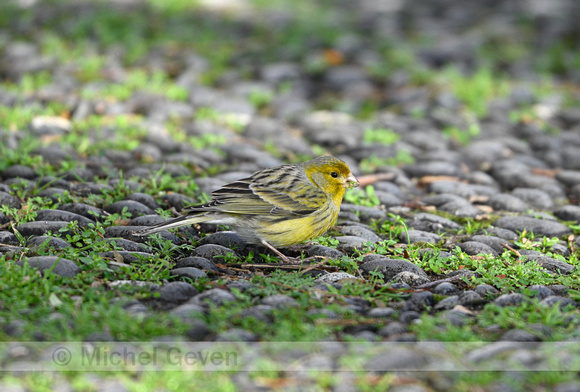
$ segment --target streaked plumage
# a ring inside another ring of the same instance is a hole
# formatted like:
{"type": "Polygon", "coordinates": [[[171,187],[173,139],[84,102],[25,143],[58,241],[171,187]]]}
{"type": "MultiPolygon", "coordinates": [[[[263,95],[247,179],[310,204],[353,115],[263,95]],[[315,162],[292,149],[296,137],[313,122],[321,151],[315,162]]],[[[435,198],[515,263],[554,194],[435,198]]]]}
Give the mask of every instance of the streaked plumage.
{"type": "Polygon", "coordinates": [[[307,162],[295,165],[282,165],[255,172],[252,176],[232,182],[213,192],[211,200],[206,204],[190,207],[181,211],[186,214],[167,221],[135,232],[136,235],[147,235],[163,230],[202,222],[228,225],[242,237],[247,243],[266,245],[285,261],[289,260],[276,249],[309,240],[323,234],[336,223],[345,190],[351,186],[358,186],[358,182],[344,162],[334,157],[322,156],[307,162]]]}

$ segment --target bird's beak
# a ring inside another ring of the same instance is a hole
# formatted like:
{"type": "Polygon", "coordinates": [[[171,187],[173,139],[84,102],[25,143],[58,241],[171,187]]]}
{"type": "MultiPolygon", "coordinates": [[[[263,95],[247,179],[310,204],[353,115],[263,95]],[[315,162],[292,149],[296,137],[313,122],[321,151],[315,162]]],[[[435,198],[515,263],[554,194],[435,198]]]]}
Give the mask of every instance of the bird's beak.
{"type": "Polygon", "coordinates": [[[348,188],[358,187],[360,185],[358,180],[351,174],[349,174],[345,181],[348,188]]]}

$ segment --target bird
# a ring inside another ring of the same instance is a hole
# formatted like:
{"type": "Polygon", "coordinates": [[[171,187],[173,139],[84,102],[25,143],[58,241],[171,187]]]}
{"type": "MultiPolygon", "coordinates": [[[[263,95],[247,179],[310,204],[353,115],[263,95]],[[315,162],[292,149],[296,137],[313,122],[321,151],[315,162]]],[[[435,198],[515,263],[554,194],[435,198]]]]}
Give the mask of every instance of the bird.
{"type": "Polygon", "coordinates": [[[195,206],[187,207],[181,211],[182,215],[166,221],[134,232],[136,236],[145,236],[167,229],[199,223],[208,223],[226,225],[233,229],[246,243],[263,245],[270,249],[285,262],[290,263],[289,258],[277,249],[303,242],[318,237],[333,227],[338,217],[343,197],[348,188],[359,186],[359,182],[344,161],[332,156],[321,156],[311,160],[296,164],[286,164],[257,171],[250,176],[231,182],[212,192],[212,196],[209,202],[195,206]]]}

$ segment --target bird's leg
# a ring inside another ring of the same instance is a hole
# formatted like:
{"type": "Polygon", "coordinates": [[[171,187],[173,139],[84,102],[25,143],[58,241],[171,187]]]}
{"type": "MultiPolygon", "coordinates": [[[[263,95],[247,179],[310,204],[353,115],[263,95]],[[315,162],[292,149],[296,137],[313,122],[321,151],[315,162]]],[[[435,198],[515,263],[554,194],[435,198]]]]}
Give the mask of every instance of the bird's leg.
{"type": "Polygon", "coordinates": [[[297,264],[297,262],[295,261],[290,260],[287,256],[283,254],[277,249],[266,241],[262,239],[259,241],[265,246],[271,250],[277,255],[286,263],[297,264]]]}

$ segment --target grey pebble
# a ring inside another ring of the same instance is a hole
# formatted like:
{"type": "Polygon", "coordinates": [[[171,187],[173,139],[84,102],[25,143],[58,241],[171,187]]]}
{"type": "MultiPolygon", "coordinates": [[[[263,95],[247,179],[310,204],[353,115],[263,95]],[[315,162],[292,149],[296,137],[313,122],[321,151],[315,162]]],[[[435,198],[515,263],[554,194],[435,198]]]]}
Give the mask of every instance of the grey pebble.
{"type": "Polygon", "coordinates": [[[184,320],[195,319],[204,315],[205,309],[201,306],[196,304],[188,303],[184,303],[171,309],[170,313],[184,320]]]}
{"type": "Polygon", "coordinates": [[[154,211],[156,209],[160,207],[153,197],[147,194],[139,192],[134,192],[136,193],[129,194],[126,198],[126,200],[130,200],[138,202],[146,206],[150,209],[154,211]]]}
{"type": "Polygon", "coordinates": [[[459,196],[451,194],[442,194],[438,195],[428,196],[421,199],[423,203],[436,206],[438,210],[446,212],[459,217],[469,217],[473,218],[481,215],[483,211],[474,206],[467,200],[459,196]]]}
{"type": "Polygon", "coordinates": [[[220,306],[228,302],[232,302],[237,300],[236,296],[229,291],[219,288],[214,288],[205,291],[197,295],[192,299],[192,303],[197,304],[203,304],[208,302],[215,305],[220,306]]]}
{"type": "Polygon", "coordinates": [[[324,146],[333,147],[340,145],[350,148],[356,147],[363,136],[363,125],[343,113],[326,111],[324,112],[314,112],[306,115],[300,119],[300,124],[303,128],[306,137],[316,143],[324,146]],[[336,135],[342,135],[337,139],[336,135]]]}
{"type": "Polygon", "coordinates": [[[125,200],[121,201],[115,202],[106,207],[105,211],[112,214],[114,213],[121,214],[126,207],[126,211],[131,214],[130,217],[137,217],[141,215],[150,215],[154,213],[154,211],[145,205],[139,202],[132,200],[125,200]]]}
{"type": "Polygon", "coordinates": [[[57,209],[74,213],[85,217],[92,220],[105,220],[108,213],[99,208],[82,203],[69,203],[57,207],[57,209]]]}
{"type": "Polygon", "coordinates": [[[407,310],[402,312],[401,312],[399,316],[399,321],[405,324],[410,324],[417,320],[421,318],[421,313],[417,311],[413,310],[407,310]]]}
{"type": "Polygon", "coordinates": [[[144,281],[130,280],[114,280],[116,281],[112,281],[107,284],[110,287],[117,287],[125,285],[129,285],[138,288],[146,288],[150,290],[151,291],[158,291],[162,287],[156,284],[144,281]]]}
{"type": "Polygon", "coordinates": [[[525,212],[530,206],[519,198],[513,195],[500,193],[490,196],[488,203],[494,210],[498,211],[521,212],[525,212]]]}
{"type": "Polygon", "coordinates": [[[201,245],[212,244],[222,246],[234,250],[240,250],[246,248],[246,243],[239,235],[232,231],[223,231],[221,232],[213,233],[203,238],[199,243],[201,245]]]}
{"type": "MultiPolygon", "coordinates": [[[[348,304],[340,307],[340,314],[355,315],[363,316],[366,315],[367,310],[369,310],[364,307],[356,304],[348,304]]],[[[348,333],[354,333],[351,331],[344,331],[348,333]]],[[[363,328],[365,327],[360,327],[363,328]]]]}
{"type": "Polygon", "coordinates": [[[494,222],[494,226],[517,232],[522,232],[525,230],[529,232],[533,232],[536,236],[558,237],[572,233],[571,229],[561,223],[555,221],[522,216],[504,216],[494,222]]]}
{"type": "Polygon", "coordinates": [[[231,289],[236,289],[240,291],[241,292],[247,292],[251,293],[252,291],[259,290],[258,286],[257,286],[247,280],[239,279],[231,282],[227,284],[227,287],[231,289]]]}
{"type": "Polygon", "coordinates": [[[153,257],[153,254],[145,252],[137,251],[118,251],[107,251],[98,253],[101,257],[115,261],[121,263],[131,264],[134,263],[138,264],[147,259],[153,257]]]}
{"type": "Polygon", "coordinates": [[[87,197],[91,195],[95,195],[99,196],[106,192],[112,192],[113,188],[108,184],[104,184],[88,182],[83,182],[85,183],[80,183],[74,184],[70,187],[70,191],[77,196],[87,197]]]}
{"type": "Polygon", "coordinates": [[[455,222],[447,218],[439,216],[434,214],[424,213],[416,213],[413,218],[413,222],[419,221],[425,224],[429,227],[429,231],[435,232],[451,230],[458,230],[462,228],[462,226],[455,222]]]}
{"type": "Polygon", "coordinates": [[[337,313],[329,309],[323,308],[315,308],[307,311],[307,314],[319,318],[332,319],[336,320],[341,318],[341,316],[337,313]]]}
{"type": "Polygon", "coordinates": [[[494,296],[498,294],[499,292],[497,289],[490,285],[486,284],[478,284],[474,289],[474,291],[484,298],[490,296],[494,296]]]}
{"type": "Polygon", "coordinates": [[[580,223],[580,206],[572,205],[566,205],[556,208],[553,212],[554,216],[564,221],[572,221],[576,224],[580,223]]]}
{"type": "Polygon", "coordinates": [[[4,181],[4,182],[0,184],[0,191],[5,193],[11,195],[15,193],[12,187],[17,186],[22,189],[28,190],[32,190],[38,186],[31,180],[20,178],[11,178],[13,179],[8,179],[4,181]]]}
{"type": "Polygon", "coordinates": [[[147,215],[144,215],[136,217],[135,217],[129,222],[129,226],[148,226],[158,224],[166,221],[167,219],[159,215],[155,214],[151,214],[147,215]]]}
{"type": "Polygon", "coordinates": [[[30,167],[22,165],[17,164],[7,167],[0,175],[2,179],[19,178],[23,178],[31,180],[37,176],[36,172],[30,167]]]}
{"type": "Polygon", "coordinates": [[[418,243],[430,243],[435,244],[441,241],[441,237],[434,233],[424,231],[416,230],[411,229],[406,232],[402,232],[399,236],[399,240],[402,242],[411,244],[418,243]]]}
{"type": "Polygon", "coordinates": [[[459,296],[457,295],[452,295],[441,300],[434,305],[434,309],[437,311],[446,310],[452,309],[459,304],[459,296]]]}
{"type": "Polygon", "coordinates": [[[462,293],[459,296],[458,300],[459,304],[468,307],[475,305],[483,301],[483,297],[475,291],[471,290],[467,290],[462,293]]]}
{"type": "Polygon", "coordinates": [[[544,306],[551,307],[555,305],[556,304],[558,304],[560,309],[562,310],[568,306],[578,307],[578,303],[572,299],[567,297],[563,297],[554,295],[551,295],[544,298],[540,301],[540,304],[544,306]]]}
{"type": "Polygon", "coordinates": [[[82,187],[85,186],[90,187],[94,185],[102,189],[101,186],[105,186],[110,188],[110,186],[103,184],[89,183],[94,180],[94,174],[91,170],[84,168],[75,168],[59,174],[59,176],[65,180],[70,181],[78,181],[81,183],[77,184],[82,187]]]}
{"type": "Polygon", "coordinates": [[[467,242],[460,243],[459,246],[462,251],[469,255],[473,255],[473,256],[481,254],[488,255],[497,256],[497,252],[492,248],[484,243],[473,241],[465,241],[467,242]]]}
{"type": "Polygon", "coordinates": [[[488,246],[494,250],[498,254],[502,254],[507,248],[504,247],[504,244],[507,244],[514,248],[517,248],[517,246],[513,244],[510,245],[510,243],[504,239],[492,236],[478,235],[474,235],[469,238],[469,241],[473,241],[484,244],[488,246]]]}
{"type": "Polygon", "coordinates": [[[553,392],[580,392],[580,382],[578,381],[567,381],[569,382],[564,382],[558,385],[554,385],[553,392]]]}
{"type": "MultiPolygon", "coordinates": [[[[141,242],[146,242],[149,237],[137,236],[133,234],[134,231],[139,229],[146,228],[143,226],[110,226],[105,228],[105,238],[124,238],[132,241],[141,242]]],[[[175,235],[167,231],[162,231],[154,234],[160,236],[164,240],[168,240],[175,244],[180,244],[182,241],[175,235]]]]}
{"type": "Polygon", "coordinates": [[[111,247],[121,248],[121,250],[132,252],[142,252],[147,253],[151,249],[143,244],[139,243],[130,240],[119,238],[113,238],[109,239],[102,240],[111,245],[111,247]]]}
{"type": "Polygon", "coordinates": [[[561,255],[565,257],[569,257],[571,255],[571,251],[565,246],[561,244],[555,244],[551,246],[549,250],[554,253],[557,254],[561,255]]]}
{"type": "Polygon", "coordinates": [[[12,208],[19,209],[21,208],[21,204],[19,200],[14,196],[10,194],[3,191],[0,191],[0,205],[4,205],[12,208]]]}
{"type": "Polygon", "coordinates": [[[76,221],[80,227],[85,227],[94,222],[95,221],[85,217],[72,212],[63,211],[63,210],[43,209],[37,212],[36,221],[53,221],[68,222],[72,222],[76,221]]]}
{"type": "Polygon", "coordinates": [[[313,281],[315,282],[313,283],[331,283],[338,282],[344,279],[353,279],[357,280],[361,279],[351,274],[343,272],[331,272],[333,273],[329,273],[321,275],[313,281]]]}
{"type": "Polygon", "coordinates": [[[553,291],[547,287],[542,285],[532,285],[527,288],[528,290],[532,292],[532,296],[537,299],[542,300],[546,298],[547,297],[554,295],[553,291]]]}
{"type": "Polygon", "coordinates": [[[363,222],[370,222],[373,220],[379,220],[386,219],[387,215],[386,212],[381,210],[377,208],[347,204],[346,203],[341,206],[341,212],[351,212],[360,217],[363,222]]]}
{"type": "Polygon", "coordinates": [[[37,183],[37,187],[41,188],[44,187],[51,187],[65,189],[71,189],[72,185],[69,181],[64,180],[54,176],[41,176],[34,179],[37,183]]]}
{"type": "Polygon", "coordinates": [[[190,284],[185,282],[178,281],[176,282],[170,282],[163,285],[159,290],[159,299],[163,301],[177,303],[184,302],[197,295],[198,294],[198,290],[190,284]]]}
{"type": "Polygon", "coordinates": [[[243,319],[248,318],[252,318],[260,322],[266,323],[270,323],[273,321],[273,317],[269,314],[272,312],[266,312],[255,307],[250,307],[243,310],[236,315],[243,319]]]}
{"type": "Polygon", "coordinates": [[[149,310],[146,305],[145,305],[141,303],[137,303],[126,307],[125,310],[130,314],[135,315],[139,315],[137,314],[143,315],[149,313],[149,310]]]}
{"type": "Polygon", "coordinates": [[[572,187],[578,184],[580,184],[580,171],[578,170],[559,170],[556,174],[555,178],[566,186],[568,187],[572,187]]]}
{"type": "Polygon", "coordinates": [[[179,211],[188,206],[198,204],[190,197],[176,192],[174,193],[168,193],[162,196],[162,200],[170,206],[168,207],[174,208],[179,211]]]}
{"type": "MultiPolygon", "coordinates": [[[[112,178],[114,179],[109,180],[108,184],[114,188],[121,187],[121,186],[130,190],[130,191],[137,192],[144,189],[145,185],[139,183],[125,178],[123,180],[116,178],[112,178]]],[[[106,150],[104,154],[116,154],[122,156],[118,160],[122,162],[130,161],[131,157],[123,155],[127,152],[111,150],[106,150]]]]}
{"type": "MultiPolygon", "coordinates": [[[[29,239],[26,244],[27,246],[32,248],[36,248],[44,244],[46,247],[54,249],[65,249],[71,247],[71,244],[59,238],[54,237],[50,236],[46,236],[36,236],[29,239]]],[[[0,243],[7,243],[1,240],[1,236],[2,232],[0,232],[0,243]]]]}
{"type": "Polygon", "coordinates": [[[357,237],[362,238],[367,241],[374,243],[379,243],[382,239],[372,231],[363,227],[351,225],[352,226],[343,226],[338,231],[346,236],[353,236],[357,237]]]}
{"type": "Polygon", "coordinates": [[[451,295],[456,294],[459,290],[456,285],[450,282],[442,282],[436,286],[431,290],[434,294],[445,295],[451,295]]]}
{"type": "Polygon", "coordinates": [[[547,193],[543,191],[538,189],[526,188],[516,188],[512,190],[511,194],[529,205],[534,208],[537,208],[543,210],[548,210],[554,208],[554,202],[551,196],[547,193]]]}
{"type": "MultiPolygon", "coordinates": [[[[355,338],[357,341],[370,342],[375,342],[381,340],[381,339],[378,335],[371,331],[366,330],[364,331],[357,332],[352,334],[354,340],[355,338]]],[[[330,361],[330,358],[327,359],[330,361]]]]}
{"type": "Polygon", "coordinates": [[[185,334],[190,340],[195,341],[201,341],[206,340],[207,337],[211,335],[211,330],[209,326],[202,320],[201,320],[195,318],[188,320],[189,327],[185,334]]]}
{"type": "Polygon", "coordinates": [[[178,268],[193,267],[197,269],[208,271],[218,271],[219,269],[212,262],[205,258],[194,256],[190,256],[177,261],[174,268],[178,268]]]}
{"type": "Polygon", "coordinates": [[[430,282],[430,279],[422,275],[407,271],[402,271],[397,274],[387,281],[390,283],[403,283],[411,287],[416,287],[430,282]]]}
{"type": "Polygon", "coordinates": [[[229,255],[240,258],[235,252],[228,248],[220,245],[210,244],[206,244],[197,247],[193,252],[193,255],[199,257],[204,258],[211,261],[215,263],[225,263],[224,256],[229,255]]]}
{"type": "Polygon", "coordinates": [[[542,340],[535,335],[528,331],[521,329],[511,329],[500,336],[499,341],[520,342],[537,342],[542,340]]]}
{"type": "Polygon", "coordinates": [[[185,277],[194,280],[205,277],[208,275],[202,270],[197,268],[191,267],[183,267],[181,268],[175,268],[171,270],[170,269],[169,275],[175,277],[185,277]]]}
{"type": "Polygon", "coordinates": [[[412,178],[418,178],[426,176],[441,176],[462,177],[463,173],[461,169],[458,165],[449,162],[433,161],[428,162],[423,162],[415,164],[408,165],[402,168],[408,176],[412,178]]]}
{"type": "Polygon", "coordinates": [[[420,256],[422,260],[436,259],[437,260],[444,260],[452,256],[453,255],[449,252],[437,249],[432,249],[429,248],[425,249],[421,249],[419,252],[419,256],[420,256]]]}
{"type": "Polygon", "coordinates": [[[443,312],[443,315],[444,319],[451,323],[453,325],[459,327],[463,326],[468,322],[469,318],[467,314],[461,311],[452,310],[448,310],[448,311],[443,312]]]}
{"type": "Polygon", "coordinates": [[[477,184],[470,184],[454,181],[438,181],[430,184],[429,191],[436,194],[449,194],[456,195],[462,198],[467,199],[477,196],[489,197],[497,193],[498,191],[497,187],[477,184]]]}
{"type": "Polygon", "coordinates": [[[42,156],[44,160],[54,165],[58,165],[64,161],[71,159],[75,159],[77,155],[69,151],[64,151],[59,147],[52,145],[41,147],[36,149],[31,153],[34,155],[38,155],[42,156]]]}
{"type": "Polygon", "coordinates": [[[408,332],[408,328],[404,325],[399,322],[395,321],[394,321],[390,323],[381,328],[378,332],[379,335],[385,337],[392,337],[398,335],[404,334],[404,333],[408,332]]]}
{"type": "MultiPolygon", "coordinates": [[[[21,243],[20,242],[16,236],[16,235],[10,232],[6,231],[0,231],[0,244],[9,245],[18,245],[21,243]]],[[[48,238],[54,238],[52,237],[42,237],[46,240],[48,238]]],[[[32,237],[35,238],[37,237],[32,237]]]]}
{"type": "Polygon", "coordinates": [[[337,246],[337,249],[344,252],[351,253],[357,250],[362,250],[366,247],[369,242],[367,239],[356,236],[340,236],[336,238],[339,243],[337,246]]]}
{"type": "Polygon", "coordinates": [[[433,306],[435,302],[434,298],[432,293],[428,291],[422,291],[420,292],[416,292],[412,293],[409,299],[405,303],[405,310],[411,310],[422,311],[433,306]]]}
{"type": "Polygon", "coordinates": [[[493,227],[488,227],[477,233],[479,235],[484,234],[493,236],[509,241],[514,241],[518,239],[519,239],[519,237],[514,231],[498,227],[495,227],[491,226],[493,227]]]}
{"type": "Polygon", "coordinates": [[[48,270],[51,270],[55,274],[65,277],[73,277],[81,273],[81,270],[75,262],[65,258],[54,256],[37,256],[35,257],[30,257],[27,259],[17,261],[16,264],[22,266],[26,262],[27,264],[43,273],[48,270]]]}
{"type": "Polygon", "coordinates": [[[575,267],[570,264],[557,259],[544,256],[540,256],[528,255],[524,257],[529,261],[535,261],[539,265],[549,271],[564,274],[569,274],[573,271],[575,267]]]}
{"type": "Polygon", "coordinates": [[[27,325],[25,321],[17,319],[8,322],[3,325],[2,324],[2,329],[5,334],[9,336],[16,337],[18,337],[22,335],[27,325]]]}
{"type": "Polygon", "coordinates": [[[367,312],[367,317],[376,318],[394,318],[397,312],[395,309],[388,307],[376,307],[367,312]]]}
{"type": "Polygon", "coordinates": [[[321,245],[312,245],[308,247],[307,246],[306,250],[308,257],[312,257],[319,256],[332,259],[339,259],[344,256],[344,253],[336,249],[329,247],[321,245]]]}
{"type": "Polygon", "coordinates": [[[387,208],[393,207],[400,206],[403,204],[404,200],[399,197],[398,196],[391,193],[378,190],[375,190],[375,195],[378,199],[381,205],[385,206],[387,208]]]}
{"type": "Polygon", "coordinates": [[[394,347],[394,348],[385,353],[380,354],[373,358],[372,358],[366,363],[364,367],[366,371],[376,371],[380,372],[414,370],[419,370],[427,361],[426,356],[407,348],[401,347],[394,347]]]}
{"type": "Polygon", "coordinates": [[[383,274],[384,280],[388,281],[401,272],[405,271],[413,273],[423,277],[428,278],[427,274],[424,271],[414,264],[406,260],[400,259],[392,259],[384,256],[374,255],[370,255],[363,258],[363,263],[360,267],[363,273],[368,277],[373,276],[369,274],[375,270],[379,273],[383,274]]]}
{"type": "Polygon", "coordinates": [[[493,302],[495,304],[502,307],[509,306],[518,306],[528,298],[523,295],[518,293],[511,293],[509,294],[503,294],[496,298],[493,302]]]}
{"type": "Polygon", "coordinates": [[[518,342],[506,341],[499,341],[487,344],[482,347],[474,349],[466,354],[464,357],[464,360],[469,363],[469,362],[477,364],[490,359],[505,355],[506,353],[515,351],[523,346],[518,342]]]}
{"type": "Polygon", "coordinates": [[[298,302],[293,298],[289,296],[281,294],[277,294],[265,297],[261,301],[262,304],[271,306],[275,308],[298,307],[300,306],[298,302]]]}
{"type": "Polygon", "coordinates": [[[238,328],[233,328],[228,330],[227,330],[220,333],[216,336],[215,341],[220,342],[253,342],[258,341],[258,336],[253,332],[238,328]]]}
{"type": "Polygon", "coordinates": [[[569,288],[564,285],[560,284],[555,284],[553,285],[549,285],[548,287],[553,291],[555,295],[561,296],[565,296],[569,295],[569,288]]]}

